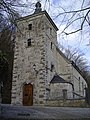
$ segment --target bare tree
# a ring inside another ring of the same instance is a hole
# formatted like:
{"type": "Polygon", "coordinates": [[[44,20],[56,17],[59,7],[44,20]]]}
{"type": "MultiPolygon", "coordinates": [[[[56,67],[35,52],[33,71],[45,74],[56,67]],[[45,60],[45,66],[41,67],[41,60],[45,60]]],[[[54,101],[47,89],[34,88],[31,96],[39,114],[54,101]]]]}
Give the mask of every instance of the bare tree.
{"type": "Polygon", "coordinates": [[[71,61],[75,61],[74,62],[79,68],[85,77],[86,76],[87,76],[88,72],[89,74],[89,69],[90,65],[89,67],[88,62],[86,59],[84,55],[84,53],[82,53],[79,49],[70,47],[67,48],[69,49],[66,49],[64,53],[67,58],[71,61]]]}
{"type": "Polygon", "coordinates": [[[60,15],[68,14],[72,14],[71,17],[68,22],[66,26],[62,32],[63,32],[67,35],[78,32],[79,31],[83,30],[84,26],[84,24],[86,24],[87,23],[90,27],[90,7],[85,7],[87,8],[83,8],[78,10],[73,11],[69,11],[61,13],[59,13],[59,15],[57,17],[60,15]],[[65,32],[65,30],[69,27],[71,27],[69,26],[78,21],[81,20],[81,23],[80,28],[77,29],[71,32],[66,33],[68,32],[65,32]],[[80,14],[79,17],[76,17],[77,14],[80,14]],[[85,13],[85,15],[81,15],[81,14],[85,13]],[[72,18],[75,17],[74,19],[72,18]],[[82,13],[82,12],[83,12],[84,13],[82,13]]]}
{"type": "Polygon", "coordinates": [[[15,20],[20,17],[23,13],[25,14],[25,11],[24,11],[26,7],[27,9],[27,7],[33,9],[32,5],[33,7],[33,3],[27,1],[27,4],[25,1],[25,3],[21,0],[0,0],[0,26],[1,26],[0,30],[2,30],[2,29],[6,27],[4,26],[8,26],[13,28],[14,26],[12,25],[16,25],[15,20]]]}
{"type": "Polygon", "coordinates": [[[59,16],[64,18],[63,19],[61,22],[63,22],[61,23],[66,22],[66,25],[62,32],[63,32],[67,35],[78,32],[84,29],[84,28],[86,24],[89,28],[90,24],[90,1],[89,0],[85,1],[87,0],[81,0],[81,3],[82,4],[78,5],[79,3],[79,1],[72,1],[75,2],[72,6],[72,3],[71,6],[73,7],[68,6],[68,9],[66,8],[63,7],[65,6],[57,6],[60,7],[62,10],[61,11],[63,10],[63,12],[59,12],[58,13],[55,17],[55,19],[59,17],[59,16]],[[75,25],[76,25],[77,27],[77,22],[81,24],[79,26],[78,24],[78,28],[77,28],[74,30],[70,32],[68,31],[67,33],[66,31],[70,26],[75,25]],[[76,7],[75,8],[75,4],[77,4],[77,6],[79,6],[80,7],[76,7]],[[70,7],[70,10],[69,8],[70,7]]]}
{"type": "MultiPolygon", "coordinates": [[[[65,38],[63,37],[61,39],[61,36],[67,36],[72,34],[81,33],[78,35],[82,37],[80,38],[86,41],[87,38],[89,42],[88,46],[89,44],[90,46],[90,0],[79,0],[81,1],[77,0],[78,1],[74,0],[70,2],[71,1],[62,0],[64,1],[60,0],[62,1],[58,1],[58,4],[55,4],[55,5],[51,3],[51,7],[53,6],[55,9],[56,14],[52,15],[53,19],[58,21],[58,24],[60,29],[60,41],[61,41],[65,38]],[[85,34],[86,38],[86,39],[83,37],[85,34]]],[[[78,48],[73,48],[73,49],[69,47],[65,48],[62,44],[60,45],[59,43],[59,47],[63,52],[64,50],[64,52],[66,56],[69,60],[73,60],[75,63],[80,69],[83,73],[87,74],[87,71],[90,70],[90,65],[89,67],[88,62],[85,57],[85,54],[81,52],[78,48]]],[[[78,44],[80,44],[79,42],[78,44]]]]}

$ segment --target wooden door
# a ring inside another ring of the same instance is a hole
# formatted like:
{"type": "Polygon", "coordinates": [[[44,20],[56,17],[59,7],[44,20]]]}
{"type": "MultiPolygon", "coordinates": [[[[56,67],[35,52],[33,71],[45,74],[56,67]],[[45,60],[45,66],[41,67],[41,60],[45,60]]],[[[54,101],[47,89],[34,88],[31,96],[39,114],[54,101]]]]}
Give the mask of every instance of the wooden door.
{"type": "Polygon", "coordinates": [[[23,88],[23,105],[26,106],[32,106],[33,104],[33,85],[31,84],[25,84],[23,88]]]}

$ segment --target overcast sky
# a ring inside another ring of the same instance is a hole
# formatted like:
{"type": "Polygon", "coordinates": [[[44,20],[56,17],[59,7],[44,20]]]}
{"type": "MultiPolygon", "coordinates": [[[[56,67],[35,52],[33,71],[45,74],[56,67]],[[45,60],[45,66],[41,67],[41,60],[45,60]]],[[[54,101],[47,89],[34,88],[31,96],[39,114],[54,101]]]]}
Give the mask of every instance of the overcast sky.
{"type": "MultiPolygon", "coordinates": [[[[82,6],[82,8],[85,7],[83,8],[90,6],[90,0],[27,0],[23,0],[23,2],[28,2],[28,4],[35,3],[31,5],[33,6],[30,6],[30,9],[28,9],[28,14],[30,14],[30,11],[33,12],[35,8],[35,4],[37,1],[41,1],[42,6],[42,10],[46,10],[49,14],[51,18],[52,18],[59,29],[58,34],[58,38],[57,38],[59,43],[66,48],[69,46],[73,46],[71,47],[78,49],[85,54],[86,59],[88,60],[90,66],[90,44],[89,46],[90,42],[90,25],[89,27],[86,23],[82,32],[80,32],[66,36],[65,34],[61,34],[63,30],[67,24],[67,20],[69,20],[72,14],[66,15],[61,15],[57,17],[58,14],[63,12],[66,11],[81,9],[82,6]],[[82,2],[84,1],[84,3],[82,2]]],[[[78,21],[74,24],[71,25],[66,31],[66,32],[70,32],[73,31],[79,27],[80,27],[81,20],[78,21]]],[[[80,13],[75,15],[75,17],[78,17],[85,14],[85,11],[84,13],[80,13]]]]}

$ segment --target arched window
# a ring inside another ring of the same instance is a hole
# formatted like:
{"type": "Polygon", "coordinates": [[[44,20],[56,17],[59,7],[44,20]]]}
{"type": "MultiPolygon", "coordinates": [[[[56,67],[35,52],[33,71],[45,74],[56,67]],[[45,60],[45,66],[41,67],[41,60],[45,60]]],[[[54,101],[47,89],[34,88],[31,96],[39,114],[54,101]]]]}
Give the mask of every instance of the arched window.
{"type": "Polygon", "coordinates": [[[29,30],[32,30],[32,24],[29,24],[28,27],[29,30]]]}
{"type": "Polygon", "coordinates": [[[27,41],[27,45],[30,46],[31,46],[31,39],[30,37],[27,41]]]}

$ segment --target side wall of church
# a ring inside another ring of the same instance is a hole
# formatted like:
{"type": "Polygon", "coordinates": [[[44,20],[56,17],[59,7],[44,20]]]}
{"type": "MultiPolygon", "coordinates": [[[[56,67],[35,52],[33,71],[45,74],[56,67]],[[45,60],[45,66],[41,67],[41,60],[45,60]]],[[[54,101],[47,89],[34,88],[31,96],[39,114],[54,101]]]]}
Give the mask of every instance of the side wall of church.
{"type": "Polygon", "coordinates": [[[75,98],[85,97],[85,89],[87,86],[87,84],[85,80],[79,72],[72,66],[72,77],[73,81],[72,82],[74,85],[74,92],[78,94],[80,96],[75,95],[75,98]]]}
{"type": "Polygon", "coordinates": [[[57,67],[57,73],[64,79],[69,82],[71,82],[71,73],[72,75],[71,65],[69,61],[60,54],[62,54],[60,50],[59,52],[57,49],[56,55],[57,65],[56,69],[57,67]]]}
{"type": "Polygon", "coordinates": [[[46,47],[45,46],[46,50],[46,69],[47,77],[46,78],[47,82],[46,83],[48,88],[48,82],[49,84],[56,72],[56,51],[57,37],[57,33],[55,29],[51,24],[49,20],[48,22],[48,20],[46,17],[45,24],[45,29],[46,27],[45,33],[46,47]]]}
{"type": "Polygon", "coordinates": [[[50,99],[54,100],[63,99],[73,99],[73,89],[71,84],[67,83],[53,83],[55,84],[51,84],[50,87],[51,91],[50,92],[50,99]],[[66,90],[66,94],[65,92],[66,90]]]}
{"type": "Polygon", "coordinates": [[[85,80],[82,76],[78,71],[78,70],[75,69],[73,65],[72,67],[72,65],[68,60],[67,62],[66,58],[61,55],[59,51],[57,51],[57,69],[58,73],[61,77],[67,81],[72,83],[74,86],[74,97],[77,98],[85,97],[85,87],[87,87],[87,84],[85,80]]]}

